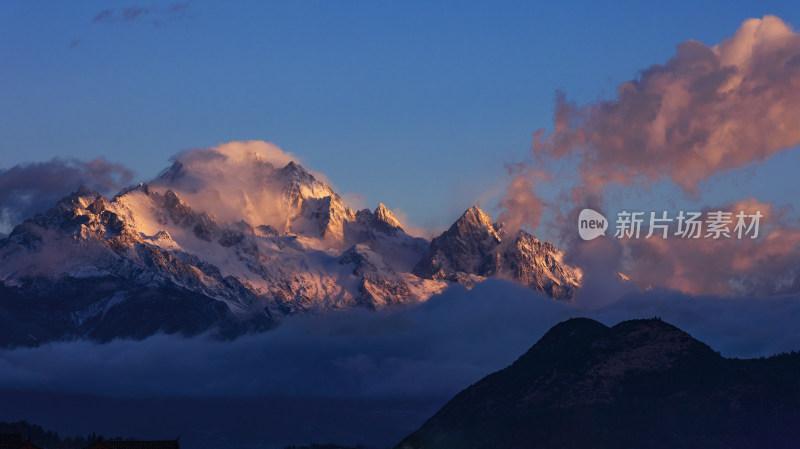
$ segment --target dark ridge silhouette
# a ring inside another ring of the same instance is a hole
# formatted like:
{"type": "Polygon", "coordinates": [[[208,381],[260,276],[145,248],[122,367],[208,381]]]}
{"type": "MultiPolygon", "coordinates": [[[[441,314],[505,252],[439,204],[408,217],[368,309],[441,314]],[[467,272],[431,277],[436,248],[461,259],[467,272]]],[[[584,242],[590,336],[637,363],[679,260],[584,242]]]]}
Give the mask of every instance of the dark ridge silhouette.
{"type": "Polygon", "coordinates": [[[486,377],[458,394],[419,429],[397,445],[399,449],[489,448],[656,449],[693,448],[704,449],[753,448],[788,449],[800,446],[800,354],[794,353],[749,360],[727,359],[679,329],[658,319],[625,321],[610,328],[594,320],[577,317],[554,326],[533,347],[510,366],[486,377]]]}

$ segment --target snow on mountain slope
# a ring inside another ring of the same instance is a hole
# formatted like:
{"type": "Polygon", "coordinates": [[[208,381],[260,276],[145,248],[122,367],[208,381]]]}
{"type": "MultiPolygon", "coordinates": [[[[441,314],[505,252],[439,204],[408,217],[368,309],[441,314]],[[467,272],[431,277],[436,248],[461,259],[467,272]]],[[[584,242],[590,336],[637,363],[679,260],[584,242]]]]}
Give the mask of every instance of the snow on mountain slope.
{"type": "MultiPolygon", "coordinates": [[[[49,317],[36,340],[79,336],[103,339],[125,336],[143,337],[157,331],[199,332],[213,328],[223,337],[272,327],[285,314],[325,311],[359,306],[374,308],[422,301],[456,281],[470,286],[488,276],[504,276],[559,298],[568,298],[579,283],[579,273],[561,263],[559,252],[550,244],[541,242],[524,232],[509,237],[478,208],[473,208],[433,242],[407,235],[393,213],[381,203],[375,210],[351,210],[321,176],[308,171],[274,145],[261,142],[234,142],[209,149],[180,153],[171,167],[152,181],[128,189],[109,199],[83,187],[58,202],[51,210],[17,226],[7,238],[0,241],[0,320],[37,321],[26,310],[36,310],[48,303],[54,318],[49,317]],[[10,296],[20,301],[11,307],[10,296]]],[[[23,339],[12,344],[33,344],[23,339]]]]}

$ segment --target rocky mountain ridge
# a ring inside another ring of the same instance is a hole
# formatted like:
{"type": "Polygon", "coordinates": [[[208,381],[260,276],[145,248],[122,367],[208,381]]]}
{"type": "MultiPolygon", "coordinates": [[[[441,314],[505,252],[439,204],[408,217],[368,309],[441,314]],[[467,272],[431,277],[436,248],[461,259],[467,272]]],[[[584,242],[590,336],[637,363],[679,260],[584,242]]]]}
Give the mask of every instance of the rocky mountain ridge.
{"type": "Polygon", "coordinates": [[[448,230],[432,242],[408,235],[392,212],[382,203],[374,210],[352,210],[332,188],[291,159],[284,166],[257,153],[221,147],[183,155],[158,178],[123,191],[110,199],[83,187],[59,201],[52,209],[20,224],[0,244],[0,319],[9,329],[37,319],[20,304],[58,304],[56,315],[42,319],[41,329],[9,337],[5,344],[37,344],[44,340],[87,336],[101,340],[185,329],[190,334],[218,327],[225,336],[272,327],[286,314],[317,312],[360,306],[370,308],[423,301],[455,281],[469,286],[489,276],[503,276],[559,299],[568,299],[579,284],[580,272],[561,263],[561,254],[550,243],[543,243],[523,231],[509,237],[477,207],[471,208],[448,230]],[[152,312],[145,325],[132,311],[146,303],[152,312]],[[122,312],[133,322],[114,331],[101,323],[120,322],[122,312]],[[159,291],[175,302],[158,303],[159,291]],[[189,309],[176,315],[175,304],[185,305],[189,309]]]}
{"type": "Polygon", "coordinates": [[[479,207],[475,206],[468,210],[446,231],[433,239],[427,252],[414,268],[414,274],[427,278],[461,283],[469,287],[488,277],[496,276],[513,280],[557,299],[569,300],[580,285],[581,272],[563,263],[563,254],[549,242],[542,242],[523,229],[507,235],[501,224],[495,224],[479,207]]]}

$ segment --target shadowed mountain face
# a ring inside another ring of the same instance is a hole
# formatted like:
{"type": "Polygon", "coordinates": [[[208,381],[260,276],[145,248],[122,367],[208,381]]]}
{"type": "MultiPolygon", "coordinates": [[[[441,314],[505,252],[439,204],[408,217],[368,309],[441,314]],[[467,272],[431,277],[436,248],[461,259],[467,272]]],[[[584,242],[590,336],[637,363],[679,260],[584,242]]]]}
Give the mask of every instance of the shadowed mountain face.
{"type": "Polygon", "coordinates": [[[510,366],[485,378],[461,392],[414,433],[405,439],[397,448],[703,448],[798,448],[800,442],[800,353],[752,360],[726,359],[686,333],[657,319],[623,322],[611,328],[590,319],[572,319],[555,326],[525,354],[510,366]]]}

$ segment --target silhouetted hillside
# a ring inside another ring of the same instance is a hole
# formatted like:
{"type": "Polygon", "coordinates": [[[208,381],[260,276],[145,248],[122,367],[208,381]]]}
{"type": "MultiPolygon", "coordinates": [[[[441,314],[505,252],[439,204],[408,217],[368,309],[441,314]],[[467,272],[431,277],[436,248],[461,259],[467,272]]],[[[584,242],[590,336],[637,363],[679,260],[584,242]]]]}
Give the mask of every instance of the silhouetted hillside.
{"type": "Polygon", "coordinates": [[[397,447],[402,449],[487,448],[616,448],[699,448],[800,448],[800,354],[795,353],[753,360],[726,359],[685,332],[658,319],[626,321],[611,328],[590,319],[572,319],[555,326],[528,351],[510,366],[485,378],[461,392],[397,447]]]}

